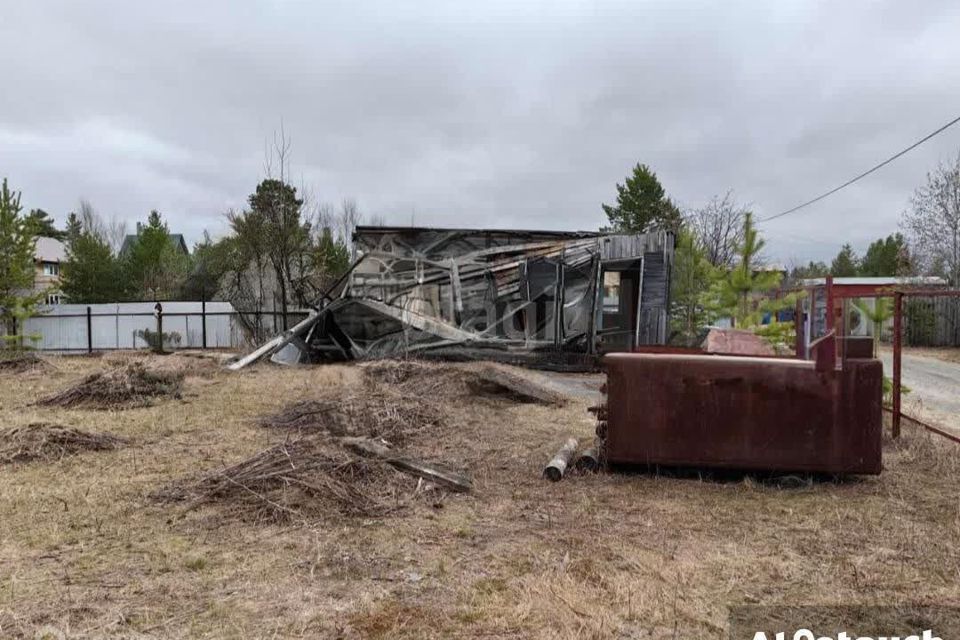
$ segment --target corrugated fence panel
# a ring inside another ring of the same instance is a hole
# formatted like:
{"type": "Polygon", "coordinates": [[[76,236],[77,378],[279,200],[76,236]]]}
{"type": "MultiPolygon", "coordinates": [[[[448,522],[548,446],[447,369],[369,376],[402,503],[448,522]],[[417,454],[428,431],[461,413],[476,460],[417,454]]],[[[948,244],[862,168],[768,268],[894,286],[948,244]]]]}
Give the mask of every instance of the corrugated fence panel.
{"type": "MultiPolygon", "coordinates": [[[[40,336],[34,345],[37,349],[50,351],[86,351],[90,345],[95,350],[147,348],[147,342],[141,337],[143,331],[155,332],[158,326],[153,303],[121,303],[113,304],[73,305],[67,304],[41,308],[39,315],[24,321],[24,334],[40,336]],[[90,310],[88,338],[88,305],[90,310]]],[[[164,302],[163,307],[163,333],[175,333],[180,335],[179,344],[167,344],[168,348],[201,348],[203,344],[203,327],[202,302],[164,302]]],[[[225,302],[207,302],[206,307],[207,348],[243,348],[247,346],[245,336],[232,305],[225,302]]]]}

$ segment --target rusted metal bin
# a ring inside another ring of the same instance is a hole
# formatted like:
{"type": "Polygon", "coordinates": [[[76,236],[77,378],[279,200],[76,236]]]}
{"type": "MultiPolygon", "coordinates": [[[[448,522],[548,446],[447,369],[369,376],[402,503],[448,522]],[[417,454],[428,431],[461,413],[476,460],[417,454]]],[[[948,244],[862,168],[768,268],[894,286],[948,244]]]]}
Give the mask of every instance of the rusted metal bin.
{"type": "Polygon", "coordinates": [[[876,360],[846,360],[843,369],[818,370],[812,361],[772,358],[626,353],[605,356],[607,375],[607,416],[606,455],[610,463],[656,464],[755,470],[866,474],[878,474],[881,470],[881,426],[882,364],[876,360]]]}

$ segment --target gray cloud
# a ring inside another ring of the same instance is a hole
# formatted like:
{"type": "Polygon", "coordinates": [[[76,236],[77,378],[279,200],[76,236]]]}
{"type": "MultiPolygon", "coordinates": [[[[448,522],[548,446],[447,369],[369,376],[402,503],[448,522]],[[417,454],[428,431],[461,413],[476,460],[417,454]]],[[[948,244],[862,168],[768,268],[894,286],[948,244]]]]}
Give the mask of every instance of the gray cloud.
{"type": "MultiPolygon", "coordinates": [[[[63,217],[83,196],[105,214],[140,220],[153,207],[165,212],[173,228],[196,240],[204,228],[223,233],[223,211],[241,206],[263,172],[264,144],[281,122],[293,139],[292,166],[296,179],[324,201],[356,196],[365,212],[399,223],[510,227],[593,228],[604,222],[599,206],[637,160],[653,165],[673,198],[691,208],[730,188],[762,216],[778,212],[833,186],[955,117],[960,95],[960,7],[951,2],[903,2],[651,3],[531,2],[448,3],[217,1],[199,3],[61,2],[38,0],[6,7],[0,29],[5,88],[0,94],[0,172],[24,192],[24,202],[63,217]]],[[[900,213],[927,170],[960,147],[960,128],[821,204],[764,226],[772,256],[782,261],[830,257],[846,239],[862,250],[871,239],[894,231],[900,213]]]]}

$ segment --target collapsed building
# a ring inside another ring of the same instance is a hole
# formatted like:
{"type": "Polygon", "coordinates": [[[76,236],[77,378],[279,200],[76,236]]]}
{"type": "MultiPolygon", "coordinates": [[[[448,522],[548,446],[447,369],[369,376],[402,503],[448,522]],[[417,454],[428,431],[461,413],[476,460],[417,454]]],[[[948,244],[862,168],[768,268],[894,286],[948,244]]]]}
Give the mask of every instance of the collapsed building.
{"type": "Polygon", "coordinates": [[[488,359],[545,366],[578,367],[594,361],[599,353],[629,350],[639,345],[664,344],[668,336],[669,292],[674,246],[674,234],[664,231],[636,234],[586,232],[487,230],[360,226],[352,236],[358,259],[323,298],[308,318],[232,365],[236,369],[267,355],[283,363],[359,360],[413,355],[450,359],[488,359]]]}

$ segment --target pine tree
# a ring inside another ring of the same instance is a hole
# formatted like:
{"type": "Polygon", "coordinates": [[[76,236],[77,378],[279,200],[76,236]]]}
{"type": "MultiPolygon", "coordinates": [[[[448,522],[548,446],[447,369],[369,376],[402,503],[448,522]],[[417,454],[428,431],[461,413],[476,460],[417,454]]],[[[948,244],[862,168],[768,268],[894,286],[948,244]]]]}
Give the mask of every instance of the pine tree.
{"type": "Polygon", "coordinates": [[[671,272],[670,316],[673,339],[683,344],[692,345],[698,336],[700,329],[708,322],[708,312],[703,303],[703,295],[714,277],[714,269],[707,256],[707,251],[690,230],[682,228],[677,237],[673,266],[671,272]]]}
{"type": "Polygon", "coordinates": [[[859,266],[859,275],[866,276],[894,276],[903,275],[910,271],[910,260],[905,238],[899,232],[877,240],[870,244],[859,266]]]}
{"type": "Polygon", "coordinates": [[[789,351],[795,335],[792,323],[773,321],[766,325],[762,325],[763,314],[769,313],[775,315],[778,311],[793,308],[798,298],[796,294],[780,296],[778,292],[782,277],[781,272],[763,269],[760,263],[760,256],[765,243],[753,225],[752,213],[745,214],[743,238],[738,247],[738,264],[716,280],[704,296],[704,306],[717,317],[732,317],[736,327],[751,330],[765,339],[779,352],[789,351]]]}
{"type": "Polygon", "coordinates": [[[33,291],[35,279],[35,267],[34,260],[36,240],[36,228],[22,213],[20,193],[9,190],[8,181],[4,179],[0,188],[0,321],[5,329],[4,342],[9,346],[24,346],[23,335],[15,334],[25,319],[33,315],[35,308],[46,293],[33,291]]]}
{"type": "Polygon", "coordinates": [[[115,302],[124,299],[123,279],[118,259],[113,253],[109,242],[94,229],[84,225],[75,213],[71,213],[67,220],[66,241],[66,260],[61,271],[61,290],[69,302],[76,303],[89,304],[115,302]]]}
{"type": "Polygon", "coordinates": [[[124,257],[128,280],[127,287],[133,297],[141,300],[168,299],[174,298],[187,276],[190,266],[188,257],[179,252],[172,242],[168,228],[158,211],[154,210],[149,213],[147,224],[139,227],[137,238],[124,257]]]}
{"type": "Polygon", "coordinates": [[[752,213],[745,214],[743,238],[737,249],[738,263],[724,275],[717,280],[707,293],[706,304],[716,315],[733,317],[737,327],[748,327],[759,325],[762,311],[770,311],[760,301],[760,296],[778,288],[782,275],[778,272],[765,270],[759,267],[759,258],[765,243],[752,223],[752,213]]]}
{"type": "Polygon", "coordinates": [[[835,277],[850,277],[858,275],[859,269],[859,260],[851,245],[848,243],[843,245],[840,251],[831,263],[830,274],[835,277]]]}
{"type": "Polygon", "coordinates": [[[33,209],[27,214],[26,218],[30,224],[34,226],[36,236],[50,237],[63,241],[67,233],[56,228],[54,221],[47,212],[41,209],[33,209]]]}
{"type": "Polygon", "coordinates": [[[679,229],[682,219],[679,209],[666,194],[655,173],[645,164],[637,164],[623,185],[617,184],[617,202],[615,206],[601,205],[609,220],[616,230],[631,233],[643,233],[655,228],[675,231],[679,229]]]}

